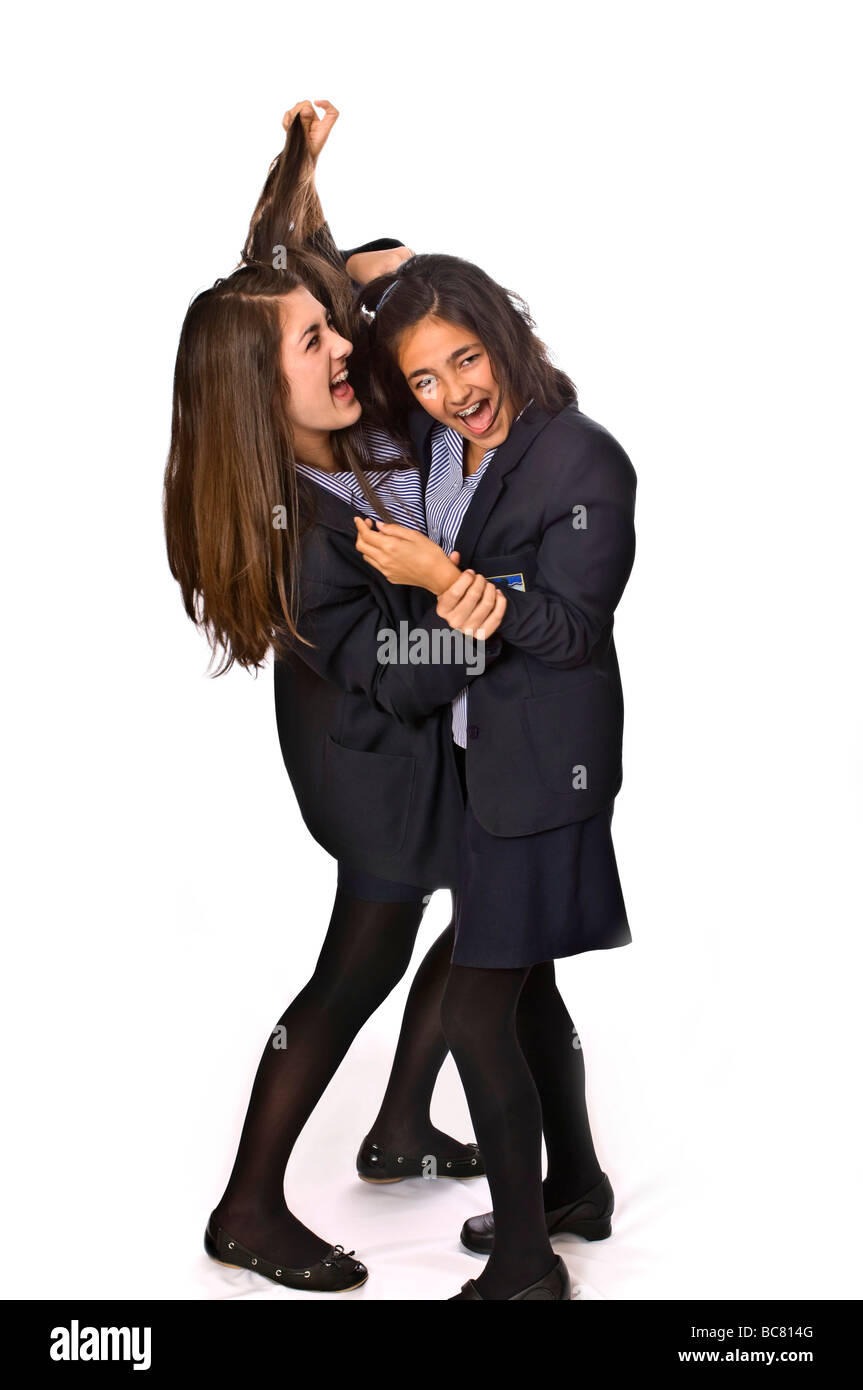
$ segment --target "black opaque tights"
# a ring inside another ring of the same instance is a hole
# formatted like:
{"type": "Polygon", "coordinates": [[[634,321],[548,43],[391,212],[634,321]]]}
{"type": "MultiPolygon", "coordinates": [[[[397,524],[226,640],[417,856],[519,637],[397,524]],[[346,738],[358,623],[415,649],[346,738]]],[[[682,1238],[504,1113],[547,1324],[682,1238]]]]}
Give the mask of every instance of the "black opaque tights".
{"type": "MultiPolygon", "coordinates": [[[[352,897],[338,888],[328,929],[313,976],[281,1016],[267,1043],[257,1071],[233,1169],[216,1213],[217,1222],[231,1235],[266,1258],[290,1267],[303,1266],[320,1259],[332,1245],[305,1227],[287,1207],[284,1191],[285,1172],[293,1146],[360,1029],[406,973],[424,910],[423,902],[371,902],[352,897]]],[[[383,1146],[424,1154],[444,1143],[449,1153],[469,1152],[465,1146],[431,1128],[429,1110],[436,1077],[448,1050],[440,1026],[440,1006],[453,946],[452,925],[437,938],[419,968],[409,996],[395,1060],[385,1098],[369,1137],[383,1146]]]]}
{"type": "Polygon", "coordinates": [[[494,1250],[475,1284],[485,1300],[506,1300],[550,1271],[555,1259],[546,1230],[544,1213],[577,1198],[600,1180],[602,1173],[593,1146],[586,1109],[584,1061],[579,1039],[556,985],[553,962],[517,969],[486,969],[452,965],[442,1004],[442,1025],[461,1077],[491,1190],[495,1224],[494,1250]],[[545,1133],[549,1172],[542,1182],[541,1142],[545,1133]]]}

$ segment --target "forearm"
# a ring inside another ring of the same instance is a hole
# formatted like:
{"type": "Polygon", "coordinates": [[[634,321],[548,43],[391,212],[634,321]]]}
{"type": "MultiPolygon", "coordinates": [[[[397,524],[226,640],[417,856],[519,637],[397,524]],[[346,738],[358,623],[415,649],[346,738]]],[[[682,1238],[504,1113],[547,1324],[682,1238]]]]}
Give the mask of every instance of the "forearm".
{"type": "Polygon", "coordinates": [[[500,636],[512,646],[518,648],[548,666],[560,669],[566,669],[584,664],[588,659],[602,628],[573,604],[555,595],[534,590],[529,593],[507,591],[507,609],[499,628],[500,636]]]}
{"type": "MultiPolygon", "coordinates": [[[[380,251],[395,250],[404,247],[405,243],[393,238],[381,237],[348,249],[341,249],[340,253],[344,259],[349,275],[351,271],[351,259],[355,256],[360,256],[380,251]]],[[[350,277],[356,279],[354,275],[350,277]]]]}
{"type": "Polygon", "coordinates": [[[588,506],[588,532],[579,533],[573,530],[571,513],[566,512],[548,529],[538,550],[536,582],[526,591],[507,589],[507,608],[498,630],[505,641],[553,668],[564,669],[580,666],[590,660],[593,648],[612,619],[634,563],[635,543],[632,498],[611,500],[596,500],[588,506]]]}
{"type": "Polygon", "coordinates": [[[462,573],[451,557],[436,543],[423,533],[400,524],[379,521],[374,525],[366,518],[355,516],[354,521],[357,528],[357,549],[365,562],[381,574],[391,585],[419,587],[438,597],[453,585],[462,573]]]}
{"type": "Polygon", "coordinates": [[[464,572],[441,551],[440,558],[435,560],[427,579],[421,586],[438,598],[453,585],[464,572]]]}
{"type": "Polygon", "coordinates": [[[503,645],[497,635],[484,643],[465,643],[436,612],[431,604],[419,620],[396,622],[376,604],[368,591],[350,593],[315,585],[307,587],[300,633],[315,645],[311,647],[297,645],[297,655],[327,681],[350,693],[363,693],[373,705],[402,723],[415,723],[449,702],[500,654],[503,645]]]}
{"type": "Polygon", "coordinates": [[[485,641],[464,638],[431,608],[418,622],[400,624],[400,631],[393,633],[389,643],[393,660],[384,663],[379,657],[373,678],[369,684],[373,702],[402,722],[415,722],[452,703],[456,696],[498,658],[503,649],[500,637],[495,635],[485,641]]]}

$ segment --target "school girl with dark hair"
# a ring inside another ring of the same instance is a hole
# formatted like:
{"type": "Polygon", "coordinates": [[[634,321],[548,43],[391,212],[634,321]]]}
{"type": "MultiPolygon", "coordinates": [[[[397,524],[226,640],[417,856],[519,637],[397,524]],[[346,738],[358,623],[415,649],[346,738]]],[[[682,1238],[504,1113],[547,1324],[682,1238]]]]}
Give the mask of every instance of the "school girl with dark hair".
{"type": "MultiPolygon", "coordinates": [[[[632,941],[610,832],[614,803],[622,782],[623,696],[613,636],[614,615],[633,565],[636,476],[629,457],[608,430],[581,412],[573,384],[549,359],[524,303],[475,266],[454,256],[419,255],[365,288],[360,298],[369,320],[373,400],[420,459],[430,537],[460,554],[460,564],[500,585],[506,604],[498,629],[504,652],[453,704],[453,745],[466,802],[466,856],[456,897],[454,950],[442,1007],[443,1026],[462,1079],[492,1192],[493,1211],[467,1221],[460,1237],[467,1248],[490,1257],[480,1278],[467,1280],[454,1300],[562,1300],[572,1296],[566,1265],[552,1251],[550,1235],[568,1231],[593,1240],[610,1235],[614,1193],[594,1151],[585,1104],[584,1054],[555,981],[554,960],[632,941]],[[541,1141],[544,1134],[549,1168],[542,1180],[541,1141]]],[[[357,517],[358,547],[375,570],[397,585],[423,582],[412,533],[395,524],[372,531],[357,517]]],[[[440,616],[454,615],[458,586],[436,605],[440,616]]]]}

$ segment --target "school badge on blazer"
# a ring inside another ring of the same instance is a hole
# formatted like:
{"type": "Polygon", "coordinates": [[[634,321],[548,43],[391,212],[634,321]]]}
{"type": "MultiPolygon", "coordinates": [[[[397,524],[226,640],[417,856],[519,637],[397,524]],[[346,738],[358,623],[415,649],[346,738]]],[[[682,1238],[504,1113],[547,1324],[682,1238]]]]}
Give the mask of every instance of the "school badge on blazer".
{"type": "Polygon", "coordinates": [[[462,563],[468,563],[479,573],[502,589],[510,589],[529,593],[537,572],[537,561],[536,546],[528,543],[515,549],[500,551],[486,556],[474,555],[467,561],[463,559],[462,563]]]}
{"type": "Polygon", "coordinates": [[[523,572],[511,574],[492,576],[486,576],[490,582],[494,583],[502,587],[507,587],[519,590],[525,593],[526,589],[523,572]]]}

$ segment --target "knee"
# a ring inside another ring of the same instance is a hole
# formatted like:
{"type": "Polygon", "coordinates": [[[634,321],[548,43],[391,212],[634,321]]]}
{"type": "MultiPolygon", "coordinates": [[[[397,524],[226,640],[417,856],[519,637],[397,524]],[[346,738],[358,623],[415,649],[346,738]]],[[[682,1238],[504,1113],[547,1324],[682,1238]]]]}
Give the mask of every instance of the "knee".
{"type": "Polygon", "coordinates": [[[340,1021],[351,1023],[357,1029],[377,1010],[404,976],[410,963],[411,951],[406,949],[402,952],[371,953],[360,961],[344,963],[334,970],[330,963],[319,963],[302,994],[303,1001],[326,1013],[336,1028],[340,1021]]]}
{"type": "Polygon", "coordinates": [[[515,1017],[518,998],[524,982],[526,969],[486,969],[452,965],[441,1003],[441,1025],[447,1043],[457,1060],[460,1054],[484,1054],[487,1059],[516,1039],[515,1017]]]}
{"type": "Polygon", "coordinates": [[[464,991],[459,987],[451,972],[442,997],[440,1014],[441,1027],[448,1046],[455,1057],[468,1044],[471,1037],[475,1035],[477,1024],[476,1013],[464,991]]]}
{"type": "Polygon", "coordinates": [[[364,995],[368,1014],[374,1012],[386,999],[405,976],[411,961],[411,951],[409,950],[403,955],[389,955],[384,959],[373,959],[370,963],[360,990],[364,995]]]}

